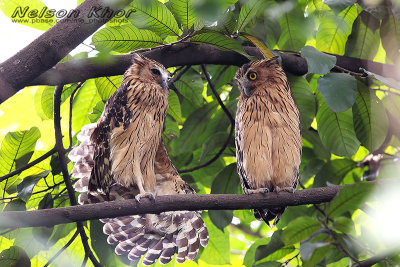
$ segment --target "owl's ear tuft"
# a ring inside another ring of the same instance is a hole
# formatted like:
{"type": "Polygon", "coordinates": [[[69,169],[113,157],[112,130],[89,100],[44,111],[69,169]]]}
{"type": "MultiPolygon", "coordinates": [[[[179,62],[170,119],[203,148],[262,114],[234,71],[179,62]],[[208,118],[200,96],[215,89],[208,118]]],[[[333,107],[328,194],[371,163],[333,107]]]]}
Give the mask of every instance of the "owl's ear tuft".
{"type": "Polygon", "coordinates": [[[145,59],[142,55],[137,53],[133,53],[132,56],[131,61],[132,59],[132,64],[138,63],[144,61],[142,60],[146,60],[145,59]]]}

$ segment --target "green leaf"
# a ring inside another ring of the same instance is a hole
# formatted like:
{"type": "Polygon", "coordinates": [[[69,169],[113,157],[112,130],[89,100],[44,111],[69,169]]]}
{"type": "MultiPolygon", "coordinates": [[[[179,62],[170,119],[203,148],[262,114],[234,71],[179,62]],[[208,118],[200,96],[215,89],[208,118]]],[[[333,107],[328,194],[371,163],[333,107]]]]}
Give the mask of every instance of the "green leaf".
{"type": "Polygon", "coordinates": [[[294,99],[299,109],[300,113],[300,117],[302,128],[309,128],[315,116],[316,112],[316,100],[311,88],[309,84],[305,78],[300,76],[288,75],[288,80],[289,78],[290,85],[294,99]]]}
{"type": "Polygon", "coordinates": [[[193,0],[171,0],[169,1],[170,5],[170,8],[172,12],[181,24],[182,25],[188,29],[190,29],[196,20],[197,19],[198,19],[193,6],[193,0]]]}
{"type": "Polygon", "coordinates": [[[400,90],[400,83],[396,80],[392,78],[384,77],[375,73],[364,70],[363,71],[374,78],[378,80],[383,84],[391,88],[393,88],[399,90],[400,90]]]}
{"type": "Polygon", "coordinates": [[[345,212],[353,212],[361,206],[372,191],[376,185],[369,183],[360,183],[344,187],[335,198],[331,201],[329,206],[327,210],[327,215],[332,218],[333,218],[342,214],[345,212]]]}
{"type": "Polygon", "coordinates": [[[213,182],[211,188],[211,194],[234,194],[238,192],[239,178],[237,171],[237,168],[236,163],[232,163],[224,168],[216,177],[213,182]]]}
{"type": "Polygon", "coordinates": [[[108,100],[111,95],[119,88],[123,78],[122,74],[118,76],[103,77],[97,78],[95,80],[95,84],[98,92],[101,98],[104,102],[108,100]]]}
{"type": "Polygon", "coordinates": [[[173,139],[180,136],[180,131],[178,122],[177,122],[173,119],[171,117],[167,116],[165,120],[165,128],[163,134],[167,136],[169,139],[173,139]]]}
{"type": "Polygon", "coordinates": [[[279,49],[300,50],[305,44],[308,38],[311,34],[313,30],[313,24],[310,18],[305,17],[302,11],[295,8],[291,12],[284,15],[279,19],[279,21],[281,32],[278,42],[279,49]]]}
{"type": "Polygon", "coordinates": [[[156,0],[135,0],[128,6],[136,11],[129,16],[129,20],[131,21],[133,25],[140,29],[148,29],[160,35],[173,35],[180,36],[180,31],[178,25],[173,15],[165,5],[156,0]]]}
{"type": "Polygon", "coordinates": [[[318,172],[315,177],[313,186],[314,188],[319,187],[324,187],[330,184],[340,184],[340,183],[346,175],[350,171],[357,166],[356,162],[349,159],[337,159],[326,162],[318,172]]]}
{"type": "Polygon", "coordinates": [[[43,2],[39,0],[35,0],[29,1],[28,5],[26,1],[20,0],[2,0],[0,3],[0,8],[3,13],[9,18],[18,23],[22,25],[28,26],[39,30],[46,31],[57,22],[56,18],[52,14],[47,7],[43,2]]]}
{"type": "Polygon", "coordinates": [[[321,140],[320,136],[317,131],[314,130],[309,128],[310,129],[306,129],[302,128],[302,134],[303,138],[309,141],[313,146],[313,151],[316,157],[321,159],[325,159],[329,160],[331,158],[331,154],[329,150],[324,146],[321,140]]]}
{"type": "Polygon", "coordinates": [[[76,95],[73,100],[73,107],[72,130],[75,132],[79,132],[82,126],[90,123],[88,116],[89,113],[91,113],[96,104],[101,100],[99,94],[98,94],[93,80],[87,80],[83,85],[76,95]]]}
{"type": "Polygon", "coordinates": [[[357,0],[324,0],[325,5],[326,4],[332,9],[339,12],[340,11],[341,11],[349,6],[353,5],[357,0]]]}
{"type": "Polygon", "coordinates": [[[202,145],[202,152],[199,159],[200,161],[207,157],[216,154],[211,152],[215,151],[222,149],[221,148],[225,143],[228,136],[229,135],[225,132],[216,132],[209,136],[202,145]]]}
{"type": "Polygon", "coordinates": [[[53,119],[53,106],[54,86],[45,86],[42,93],[41,98],[41,102],[42,110],[45,115],[47,118],[48,119],[53,119]]]}
{"type": "Polygon", "coordinates": [[[303,185],[308,179],[317,174],[325,163],[323,160],[316,158],[314,158],[309,160],[301,171],[300,174],[300,180],[302,181],[303,185]]]}
{"type": "Polygon", "coordinates": [[[300,217],[289,223],[285,230],[283,231],[282,238],[283,242],[287,245],[294,244],[304,240],[321,228],[321,226],[319,222],[314,219],[310,217],[300,217]]]}
{"type": "Polygon", "coordinates": [[[353,124],[353,117],[351,109],[344,112],[338,113],[332,112],[326,104],[322,97],[318,97],[319,106],[316,118],[317,123],[318,127],[318,132],[322,142],[325,147],[333,153],[339,156],[343,156],[350,157],[356,153],[359,147],[360,143],[356,136],[353,124]]]}
{"type": "Polygon", "coordinates": [[[250,247],[247,251],[244,258],[243,263],[246,267],[252,267],[254,262],[255,262],[255,256],[256,250],[259,246],[263,245],[267,245],[269,242],[269,238],[262,238],[255,240],[255,241],[250,247]]]}
{"type": "Polygon", "coordinates": [[[323,53],[319,51],[313,47],[309,46],[306,46],[301,49],[301,56],[306,59],[308,66],[308,73],[312,73],[324,75],[326,74],[335,66],[336,62],[336,57],[323,53]]]}
{"type": "Polygon", "coordinates": [[[208,213],[211,220],[216,227],[222,231],[224,231],[224,228],[229,225],[232,221],[233,217],[233,211],[231,210],[209,210],[208,213]]]}
{"type": "Polygon", "coordinates": [[[201,106],[203,102],[202,92],[204,87],[200,74],[192,69],[189,69],[179,80],[174,83],[175,86],[179,92],[185,99],[189,104],[195,108],[197,108],[201,106]]]}
{"type": "Polygon", "coordinates": [[[359,81],[358,86],[359,95],[358,93],[353,109],[353,120],[356,134],[362,145],[366,147],[371,152],[375,151],[381,146],[385,139],[388,132],[389,124],[385,109],[380,99],[376,96],[375,92],[369,90],[367,86],[360,82],[359,81]]]}
{"type": "Polygon", "coordinates": [[[247,56],[242,47],[237,41],[233,39],[221,34],[217,32],[213,32],[209,31],[211,32],[202,33],[198,34],[191,38],[191,41],[195,43],[209,45],[213,46],[220,50],[225,51],[233,51],[241,54],[247,56]]]}
{"type": "Polygon", "coordinates": [[[335,218],[335,219],[332,226],[334,227],[332,228],[343,233],[350,234],[355,234],[355,228],[353,220],[347,217],[342,216],[335,218]]]}
{"type": "Polygon", "coordinates": [[[246,1],[244,5],[241,8],[238,20],[237,27],[237,32],[241,32],[246,26],[259,12],[264,10],[266,6],[266,2],[262,0],[249,0],[251,1],[246,1]]]}
{"type": "Polygon", "coordinates": [[[400,53],[400,22],[391,14],[382,20],[380,31],[380,33],[382,44],[386,52],[386,59],[390,62],[394,62],[399,57],[400,53]]]}
{"type": "MultiPolygon", "coordinates": [[[[22,131],[10,132],[6,134],[1,144],[0,153],[0,176],[7,174],[15,169],[16,161],[28,153],[34,151],[35,146],[37,141],[41,135],[39,130],[37,127],[33,127],[26,131],[22,131]]],[[[25,159],[25,164],[29,162],[30,157],[25,159]]]]}
{"type": "Polygon", "coordinates": [[[162,38],[155,33],[149,30],[141,30],[130,24],[123,24],[125,25],[108,27],[101,29],[94,34],[92,38],[92,43],[96,48],[97,50],[104,51],[116,51],[122,53],[126,53],[135,50],[139,48],[148,48],[163,44],[162,38]]]}
{"type": "Polygon", "coordinates": [[[11,246],[10,248],[3,250],[0,254],[0,266],[9,267],[7,266],[14,267],[12,266],[18,267],[16,266],[26,267],[30,267],[31,263],[29,258],[27,254],[24,250],[23,248],[16,246],[11,246]]]}
{"type": "Polygon", "coordinates": [[[263,259],[257,262],[256,266],[264,266],[263,263],[280,260],[286,256],[287,255],[292,253],[295,249],[296,248],[292,245],[288,246],[286,246],[274,252],[263,259]]]}
{"type": "Polygon", "coordinates": [[[273,233],[273,234],[270,239],[269,243],[266,245],[261,245],[256,249],[255,256],[255,261],[258,261],[266,257],[267,257],[276,251],[277,251],[285,246],[285,245],[282,241],[282,235],[283,231],[282,230],[278,230],[273,233]]]}
{"type": "Polygon", "coordinates": [[[38,208],[40,209],[44,209],[53,208],[54,200],[53,202],[52,194],[50,193],[46,193],[45,195],[39,203],[38,208]]]}
{"type": "Polygon", "coordinates": [[[218,21],[218,23],[213,29],[219,32],[230,35],[231,34],[235,31],[236,25],[236,20],[235,16],[233,12],[229,11],[224,14],[223,15],[218,21]]]}
{"type": "Polygon", "coordinates": [[[310,260],[311,257],[316,249],[329,245],[329,243],[323,242],[301,242],[300,245],[300,249],[299,251],[302,259],[306,260],[310,260]]]}
{"type": "Polygon", "coordinates": [[[332,111],[337,113],[345,111],[352,107],[355,101],[357,93],[357,80],[352,76],[348,74],[344,73],[329,73],[324,76],[318,79],[318,89],[327,104],[332,111]]]}
{"type": "Polygon", "coordinates": [[[17,186],[18,197],[26,202],[28,201],[32,194],[33,189],[40,179],[47,177],[50,172],[50,170],[46,170],[36,175],[33,175],[25,177],[17,186]]]}
{"type": "Polygon", "coordinates": [[[357,9],[355,6],[351,6],[340,12],[337,16],[332,12],[325,12],[324,16],[320,19],[320,23],[316,37],[316,47],[318,50],[335,54],[343,55],[345,50],[345,45],[348,37],[351,32],[353,22],[357,16],[357,9]]]}
{"type": "Polygon", "coordinates": [[[168,114],[172,116],[178,123],[182,123],[183,121],[182,115],[180,102],[178,96],[174,91],[170,90],[168,98],[168,106],[169,104],[168,114]]]}
{"type": "Polygon", "coordinates": [[[96,122],[97,122],[101,115],[104,109],[105,105],[103,101],[101,100],[97,102],[92,111],[92,112],[88,114],[88,117],[91,123],[96,122]]]}
{"type": "Polygon", "coordinates": [[[362,11],[355,21],[352,28],[352,32],[347,41],[346,46],[345,55],[347,56],[364,59],[368,59],[373,60],[378,50],[380,42],[379,32],[380,22],[379,20],[369,13],[365,11],[362,11]]]}
{"type": "Polygon", "coordinates": [[[3,211],[25,211],[26,209],[26,204],[23,200],[19,199],[15,199],[11,201],[10,201],[5,207],[3,211]]]}
{"type": "Polygon", "coordinates": [[[200,259],[210,264],[221,265],[226,264],[230,264],[230,251],[229,232],[227,231],[223,232],[213,225],[208,217],[202,217],[207,226],[210,238],[207,247],[203,251],[201,255],[200,259]]]}

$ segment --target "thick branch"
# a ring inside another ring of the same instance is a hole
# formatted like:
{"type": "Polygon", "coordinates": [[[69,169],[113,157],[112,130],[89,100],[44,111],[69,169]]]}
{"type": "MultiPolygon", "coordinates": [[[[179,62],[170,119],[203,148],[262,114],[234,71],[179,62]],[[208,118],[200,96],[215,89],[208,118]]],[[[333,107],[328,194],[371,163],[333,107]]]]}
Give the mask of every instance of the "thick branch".
{"type": "Polygon", "coordinates": [[[139,214],[154,213],[158,213],[166,211],[189,210],[231,210],[244,209],[267,208],[286,206],[293,206],[309,204],[316,204],[331,201],[343,186],[331,186],[327,187],[308,189],[297,191],[293,194],[285,192],[276,193],[244,195],[240,194],[188,195],[171,195],[159,196],[153,201],[143,198],[139,204],[134,199],[130,200],[120,200],[80,206],[74,206],[51,209],[47,209],[32,211],[10,211],[1,213],[0,228],[23,227],[50,226],[58,224],[113,217],[139,214]]]}
{"type": "MultiPolygon", "coordinates": [[[[131,54],[117,55],[112,56],[110,62],[102,63],[96,58],[82,59],[59,63],[53,68],[47,71],[28,84],[29,85],[49,85],[66,84],[85,80],[98,77],[117,75],[122,75],[131,63],[131,54]]],[[[221,51],[206,45],[198,45],[190,43],[185,43],[172,46],[166,46],[162,48],[152,50],[142,53],[147,57],[159,61],[167,67],[190,65],[212,64],[240,66],[248,62],[247,58],[235,52],[221,51]]],[[[337,65],[352,72],[361,73],[360,68],[364,68],[370,71],[387,77],[391,77],[400,80],[400,73],[394,65],[383,64],[372,61],[336,55],[337,59],[337,65]]],[[[286,71],[296,75],[302,75],[306,74],[308,69],[305,59],[292,54],[281,54],[283,67],[286,71]]],[[[258,50],[253,47],[244,47],[248,54],[260,57],[258,50]]]]}
{"type": "Polygon", "coordinates": [[[94,15],[90,16],[90,11],[94,8],[101,11],[106,7],[117,10],[126,6],[132,0],[116,0],[112,1],[90,0],[86,0],[75,9],[75,14],[80,14],[76,17],[74,16],[64,18],[23,49],[0,65],[0,101],[4,101],[41,74],[52,67],[105,23],[111,18],[107,17],[103,18],[98,18],[94,15]]]}

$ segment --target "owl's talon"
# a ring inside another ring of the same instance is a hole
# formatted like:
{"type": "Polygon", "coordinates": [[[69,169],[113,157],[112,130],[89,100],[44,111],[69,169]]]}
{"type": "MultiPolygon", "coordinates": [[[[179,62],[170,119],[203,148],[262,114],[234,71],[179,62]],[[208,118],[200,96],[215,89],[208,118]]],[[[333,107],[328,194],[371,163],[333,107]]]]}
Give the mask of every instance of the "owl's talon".
{"type": "Polygon", "coordinates": [[[154,193],[148,192],[144,192],[146,193],[139,194],[135,196],[136,201],[139,202],[140,202],[142,198],[147,198],[151,200],[152,201],[156,200],[155,199],[155,197],[154,193]]]}
{"type": "Polygon", "coordinates": [[[247,194],[251,194],[264,193],[268,193],[271,191],[267,188],[260,188],[256,189],[247,189],[247,194]]]}
{"type": "Polygon", "coordinates": [[[290,193],[294,193],[296,190],[295,188],[291,187],[287,187],[281,188],[278,186],[277,185],[274,189],[275,192],[278,193],[281,191],[285,191],[290,193]]]}

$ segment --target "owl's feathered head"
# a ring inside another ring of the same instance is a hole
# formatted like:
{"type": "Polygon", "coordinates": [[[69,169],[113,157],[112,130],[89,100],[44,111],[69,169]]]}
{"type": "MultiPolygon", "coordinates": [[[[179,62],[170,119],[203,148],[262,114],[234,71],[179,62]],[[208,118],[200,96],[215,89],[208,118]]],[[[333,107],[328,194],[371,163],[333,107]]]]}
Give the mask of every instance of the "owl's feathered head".
{"type": "Polygon", "coordinates": [[[237,72],[235,76],[235,79],[242,94],[245,94],[248,98],[256,93],[261,94],[266,93],[266,90],[273,90],[279,84],[287,85],[287,78],[283,70],[279,64],[276,57],[272,58],[253,61],[243,65],[237,72]]]}
{"type": "Polygon", "coordinates": [[[141,54],[134,53],[132,56],[132,64],[124,74],[124,80],[138,80],[143,83],[147,83],[158,87],[159,86],[164,90],[168,89],[168,82],[170,78],[170,73],[163,65],[158,62],[145,57],[141,54]]]}

